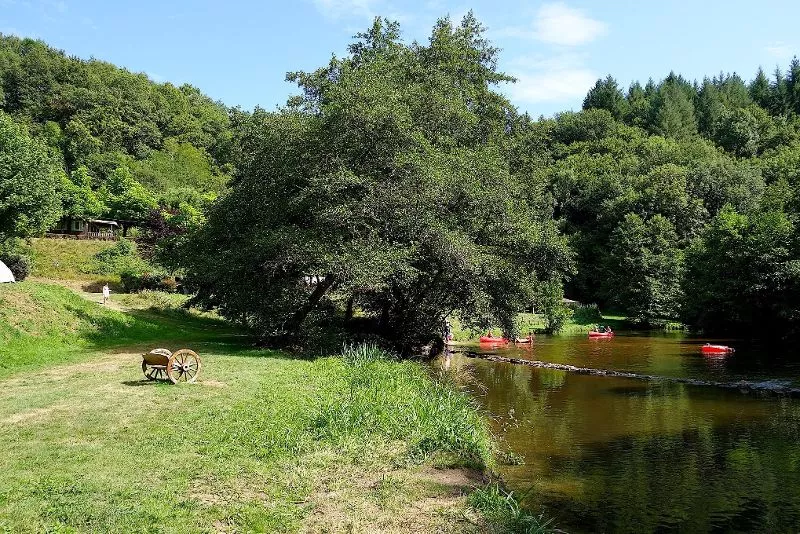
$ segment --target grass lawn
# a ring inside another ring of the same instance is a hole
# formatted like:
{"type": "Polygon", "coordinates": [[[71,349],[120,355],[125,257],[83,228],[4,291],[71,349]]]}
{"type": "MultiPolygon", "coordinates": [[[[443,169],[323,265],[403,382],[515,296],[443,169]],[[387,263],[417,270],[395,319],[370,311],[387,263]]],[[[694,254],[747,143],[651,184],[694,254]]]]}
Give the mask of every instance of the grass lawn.
{"type": "Polygon", "coordinates": [[[370,350],[352,350],[342,358],[296,359],[279,352],[251,348],[235,330],[216,320],[177,312],[121,311],[101,307],[60,287],[28,282],[0,287],[0,443],[4,444],[0,466],[0,532],[264,532],[283,531],[430,532],[542,531],[540,520],[520,512],[512,500],[485,479],[485,468],[492,463],[493,443],[484,420],[469,397],[445,381],[433,380],[418,363],[386,361],[370,350]],[[194,348],[203,357],[203,369],[197,384],[176,386],[143,380],[140,353],[154,346],[194,348]]]}
{"type": "Polygon", "coordinates": [[[119,276],[102,276],[86,272],[92,265],[94,255],[101,251],[114,246],[114,241],[58,239],[36,238],[30,240],[29,254],[32,260],[32,270],[31,275],[37,278],[56,280],[77,280],[87,282],[102,282],[106,281],[119,282],[119,276]]]}

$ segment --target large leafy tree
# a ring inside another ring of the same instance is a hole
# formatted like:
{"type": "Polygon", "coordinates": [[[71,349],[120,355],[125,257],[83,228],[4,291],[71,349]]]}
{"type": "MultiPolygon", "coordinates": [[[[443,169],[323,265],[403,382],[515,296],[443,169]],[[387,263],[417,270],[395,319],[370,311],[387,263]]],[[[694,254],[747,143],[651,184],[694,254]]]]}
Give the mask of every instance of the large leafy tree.
{"type": "Polygon", "coordinates": [[[769,334],[783,335],[800,333],[800,261],[798,257],[796,230],[786,214],[778,211],[755,212],[749,215],[740,214],[729,208],[719,213],[705,232],[687,251],[686,265],[684,318],[690,323],[711,332],[735,333],[741,335],[755,336],[769,334]]]}
{"type": "Polygon", "coordinates": [[[48,229],[58,218],[61,212],[57,190],[65,177],[45,145],[30,137],[25,128],[15,123],[11,117],[0,111],[0,242],[17,237],[26,237],[42,233],[48,229]]]}
{"type": "Polygon", "coordinates": [[[524,180],[510,172],[507,154],[513,107],[491,87],[509,78],[496,70],[497,51],[485,40],[481,26],[470,13],[457,26],[444,18],[435,25],[428,44],[403,45],[396,23],[379,20],[350,47],[350,54],[314,72],[289,74],[303,92],[279,113],[256,112],[246,126],[240,144],[242,156],[229,191],[212,206],[206,223],[191,239],[182,253],[188,277],[198,290],[197,300],[260,329],[266,335],[294,338],[312,317],[330,320],[337,308],[361,308],[374,331],[405,352],[438,338],[442,319],[455,312],[474,325],[498,322],[511,332],[516,311],[532,300],[539,283],[559,280],[570,259],[566,245],[547,215],[528,202],[524,180]]]}
{"type": "Polygon", "coordinates": [[[658,213],[645,221],[639,215],[631,213],[626,216],[613,233],[610,240],[610,253],[607,259],[607,274],[605,282],[611,303],[627,311],[628,315],[641,323],[650,324],[677,316],[681,300],[682,254],[678,246],[678,237],[672,222],[658,213]]]}
{"type": "Polygon", "coordinates": [[[84,218],[99,217],[103,215],[107,212],[108,208],[102,201],[96,191],[92,190],[92,178],[85,167],[79,167],[70,174],[69,178],[63,176],[60,192],[62,204],[63,213],[71,217],[84,218]]]}

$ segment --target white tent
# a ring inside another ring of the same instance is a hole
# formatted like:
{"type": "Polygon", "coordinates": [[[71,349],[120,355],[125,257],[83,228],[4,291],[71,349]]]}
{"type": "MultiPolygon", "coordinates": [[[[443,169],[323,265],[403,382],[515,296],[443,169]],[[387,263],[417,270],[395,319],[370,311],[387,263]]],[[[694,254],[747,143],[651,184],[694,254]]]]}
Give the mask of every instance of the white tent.
{"type": "Polygon", "coordinates": [[[15,282],[15,279],[13,274],[7,266],[0,260],[0,283],[15,282]]]}

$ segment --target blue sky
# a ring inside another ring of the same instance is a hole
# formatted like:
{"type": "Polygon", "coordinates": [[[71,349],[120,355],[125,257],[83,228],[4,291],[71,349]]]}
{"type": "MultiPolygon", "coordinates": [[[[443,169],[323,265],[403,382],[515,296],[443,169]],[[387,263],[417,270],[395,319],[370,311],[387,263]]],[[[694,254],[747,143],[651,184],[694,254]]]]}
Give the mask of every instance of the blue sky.
{"type": "Polygon", "coordinates": [[[280,2],[247,0],[209,1],[155,1],[119,2],[104,0],[0,0],[0,29],[1,33],[39,38],[72,55],[102,59],[148,75],[158,82],[190,83],[227,105],[273,109],[295,91],[284,79],[286,71],[311,70],[326,63],[332,54],[343,55],[353,34],[367,28],[375,14],[399,20],[406,40],[425,40],[436,18],[446,15],[458,19],[471,8],[488,28],[488,35],[501,50],[500,68],[518,78],[518,83],[501,88],[519,108],[537,116],[580,107],[584,95],[598,77],[611,73],[624,86],[637,79],[662,78],[672,69],[692,79],[734,70],[749,80],[761,64],[770,74],[778,64],[784,70],[793,55],[800,54],[800,1],[635,1],[631,0],[542,2],[433,0],[417,2],[397,0],[303,0],[280,2]]]}

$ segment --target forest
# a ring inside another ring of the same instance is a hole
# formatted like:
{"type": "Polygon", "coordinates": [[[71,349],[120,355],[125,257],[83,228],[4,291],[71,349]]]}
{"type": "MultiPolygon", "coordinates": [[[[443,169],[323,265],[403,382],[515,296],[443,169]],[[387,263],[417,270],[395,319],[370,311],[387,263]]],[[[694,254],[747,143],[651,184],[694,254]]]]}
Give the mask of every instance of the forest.
{"type": "Polygon", "coordinates": [[[800,60],[768,75],[759,68],[750,81],[733,72],[691,81],[675,73],[624,88],[609,74],[588,91],[581,110],[536,118],[515,108],[501,90],[514,79],[497,69],[498,52],[473,14],[459,21],[439,20],[425,43],[402,41],[398,23],[380,19],[354,39],[346,54],[313,71],[287,74],[300,90],[276,111],[229,108],[190,86],[156,82],[101,61],[77,59],[35,40],[0,35],[0,251],[8,257],[18,253],[21,240],[45,233],[61,216],[114,218],[139,225],[138,245],[154,265],[183,277],[196,305],[211,308],[277,342],[310,343],[315,339],[375,338],[408,353],[439,337],[443,320],[451,315],[478,329],[495,324],[512,333],[516,313],[533,305],[547,316],[549,329],[556,332],[569,313],[561,302],[564,297],[618,311],[645,328],[677,320],[700,332],[783,338],[800,336],[800,60]]]}

